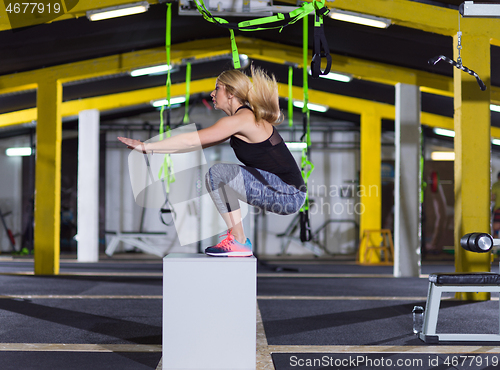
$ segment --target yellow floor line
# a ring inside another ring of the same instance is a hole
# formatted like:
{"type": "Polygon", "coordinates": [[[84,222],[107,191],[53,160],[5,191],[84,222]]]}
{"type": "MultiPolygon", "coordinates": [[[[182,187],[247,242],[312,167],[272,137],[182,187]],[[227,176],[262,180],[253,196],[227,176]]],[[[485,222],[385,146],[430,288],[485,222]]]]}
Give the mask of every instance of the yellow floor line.
{"type": "Polygon", "coordinates": [[[26,351],[30,352],[37,351],[73,352],[161,352],[161,345],[149,345],[127,344],[70,344],[48,343],[0,343],[0,351],[26,351]]]}
{"type": "Polygon", "coordinates": [[[271,353],[411,353],[416,354],[420,353],[429,354],[460,354],[465,353],[469,354],[476,353],[500,353],[500,347],[490,346],[464,346],[460,345],[454,346],[431,346],[427,345],[417,346],[381,346],[359,345],[352,345],[344,346],[340,345],[334,346],[303,346],[299,345],[289,346],[272,345],[268,347],[271,353]]]}

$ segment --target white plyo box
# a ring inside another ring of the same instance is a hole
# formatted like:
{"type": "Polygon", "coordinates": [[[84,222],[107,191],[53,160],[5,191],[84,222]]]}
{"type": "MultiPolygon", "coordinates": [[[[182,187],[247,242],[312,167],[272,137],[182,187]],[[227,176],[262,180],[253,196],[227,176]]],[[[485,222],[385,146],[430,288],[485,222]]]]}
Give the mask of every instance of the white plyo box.
{"type": "Polygon", "coordinates": [[[163,370],[256,370],[256,257],[210,257],[203,254],[190,254],[172,253],[163,258],[163,323],[162,366],[163,370]]]}

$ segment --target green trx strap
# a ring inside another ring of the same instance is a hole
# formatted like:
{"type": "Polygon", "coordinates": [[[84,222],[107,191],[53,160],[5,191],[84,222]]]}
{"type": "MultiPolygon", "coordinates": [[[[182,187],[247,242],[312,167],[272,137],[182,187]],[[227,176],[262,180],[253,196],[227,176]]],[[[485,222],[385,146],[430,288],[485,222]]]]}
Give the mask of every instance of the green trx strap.
{"type": "Polygon", "coordinates": [[[207,8],[203,0],[194,0],[199,12],[205,20],[230,30],[231,40],[231,46],[234,68],[240,68],[238,52],[233,30],[246,31],[254,31],[276,29],[282,30],[286,26],[294,23],[303,18],[307,18],[310,13],[314,12],[316,17],[315,24],[315,45],[314,50],[315,54],[313,57],[311,65],[313,76],[315,78],[321,75],[325,75],[329,73],[331,64],[331,58],[323,29],[323,17],[328,14],[329,10],[325,4],[326,0],[313,0],[309,3],[305,2],[298,8],[289,13],[277,13],[276,15],[263,17],[244,21],[236,23],[232,23],[222,18],[213,16],[207,8]],[[321,57],[327,57],[327,68],[322,72],[321,68],[321,57]]]}
{"type": "Polygon", "coordinates": [[[185,104],[185,112],[183,120],[183,123],[189,123],[189,107],[190,91],[191,71],[191,63],[187,61],[186,68],[186,94],[185,99],[186,97],[185,104]]]}
{"type": "Polygon", "coordinates": [[[311,63],[311,71],[313,78],[317,78],[321,75],[325,75],[328,74],[331,68],[332,59],[329,50],[323,27],[323,15],[328,14],[328,9],[324,8],[318,8],[318,4],[319,3],[315,2],[314,31],[313,55],[311,63]],[[321,69],[321,58],[326,57],[327,65],[324,72],[321,69]]]}
{"type": "MultiPolygon", "coordinates": [[[[303,99],[304,101],[302,110],[303,114],[303,132],[302,140],[306,142],[306,147],[302,152],[301,167],[302,176],[307,189],[308,179],[314,169],[314,166],[308,157],[309,153],[309,148],[311,144],[310,133],[310,112],[308,106],[308,74],[306,66],[307,66],[308,54],[308,18],[304,16],[303,23],[303,99]]],[[[310,241],[312,238],[312,231],[310,226],[309,211],[309,196],[307,190],[305,202],[300,211],[300,238],[302,242],[310,241]]]]}
{"type": "MultiPolygon", "coordinates": [[[[171,79],[171,68],[169,68],[167,72],[166,90],[167,92],[167,119],[166,128],[164,128],[164,115],[165,105],[162,105],[160,113],[160,131],[159,140],[163,140],[164,134],[167,138],[171,136],[170,127],[171,99],[170,95],[171,79]]],[[[170,189],[170,184],[176,180],[172,170],[172,162],[170,154],[165,154],[163,162],[158,174],[158,178],[166,183],[166,193],[168,193],[170,189]]],[[[167,65],[170,66],[171,35],[171,3],[167,3],[167,12],[166,35],[166,53],[167,65]]]]}
{"type": "Polygon", "coordinates": [[[237,69],[241,68],[238,50],[233,29],[229,29],[230,33],[231,47],[232,52],[233,64],[234,68],[237,69]]]}
{"type": "Polygon", "coordinates": [[[303,115],[303,130],[308,148],[311,144],[310,139],[309,125],[310,117],[310,112],[308,106],[308,101],[309,97],[308,92],[308,73],[307,69],[308,55],[308,19],[306,16],[303,20],[303,105],[302,109],[303,115]]]}

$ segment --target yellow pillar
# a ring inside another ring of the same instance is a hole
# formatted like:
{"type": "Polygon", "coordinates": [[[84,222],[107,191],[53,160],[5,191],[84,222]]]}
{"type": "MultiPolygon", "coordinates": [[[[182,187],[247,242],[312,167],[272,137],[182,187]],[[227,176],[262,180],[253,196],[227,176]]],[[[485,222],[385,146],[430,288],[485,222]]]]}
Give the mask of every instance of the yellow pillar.
{"type": "MultiPolygon", "coordinates": [[[[364,230],[380,230],[382,225],[381,216],[381,117],[373,111],[364,111],[361,115],[360,142],[360,181],[359,192],[361,204],[360,211],[360,240],[363,236],[364,230]]],[[[369,254],[369,260],[365,260],[364,250],[359,249],[359,263],[377,263],[381,261],[380,256],[373,253],[369,254]]],[[[362,242],[361,249],[364,246],[362,242]]]]}
{"type": "MultiPolygon", "coordinates": [[[[490,120],[490,45],[488,36],[466,32],[463,31],[461,57],[465,66],[475,71],[487,86],[487,91],[481,91],[477,82],[474,77],[458,69],[454,68],[455,144],[455,237],[455,268],[457,272],[473,272],[490,271],[491,259],[490,253],[471,253],[460,247],[460,239],[464,234],[472,232],[490,232],[490,159],[491,153],[490,120]]],[[[456,298],[466,300],[486,300],[490,298],[490,293],[457,293],[456,298]]],[[[463,29],[472,30],[478,29],[470,25],[465,19],[462,24],[463,29]]],[[[458,57],[457,44],[457,36],[454,37],[455,61],[458,57]]]]}
{"type": "Polygon", "coordinates": [[[55,275],[59,273],[60,238],[61,156],[62,130],[61,110],[62,96],[62,86],[60,82],[54,79],[40,82],[38,86],[37,95],[38,118],[37,123],[35,197],[34,256],[35,264],[35,274],[46,275],[55,275]]]}

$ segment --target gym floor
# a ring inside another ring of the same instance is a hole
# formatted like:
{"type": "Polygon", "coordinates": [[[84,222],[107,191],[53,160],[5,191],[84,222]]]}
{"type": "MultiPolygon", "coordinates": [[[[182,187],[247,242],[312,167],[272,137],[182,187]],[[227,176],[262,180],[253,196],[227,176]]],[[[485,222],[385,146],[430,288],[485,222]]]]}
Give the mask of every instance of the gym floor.
{"type": "MultiPolygon", "coordinates": [[[[421,278],[392,278],[392,266],[361,266],[350,260],[287,259],[259,262],[258,279],[257,351],[257,369],[363,369],[398,367],[406,369],[497,368],[500,356],[500,343],[447,343],[428,345],[418,340],[412,332],[412,308],[417,305],[425,306],[427,290],[427,274],[434,272],[450,272],[454,270],[453,262],[439,261],[423,263],[421,278]],[[469,356],[462,366],[464,356],[469,356]]],[[[150,255],[127,253],[110,258],[103,256],[97,264],[76,263],[72,256],[62,257],[59,276],[33,276],[33,259],[0,256],[0,317],[2,321],[0,345],[0,366],[2,370],[106,369],[133,370],[161,368],[162,259],[150,255]]],[[[484,302],[458,302],[449,296],[442,301],[437,332],[498,332],[498,296],[484,302]]]]}

